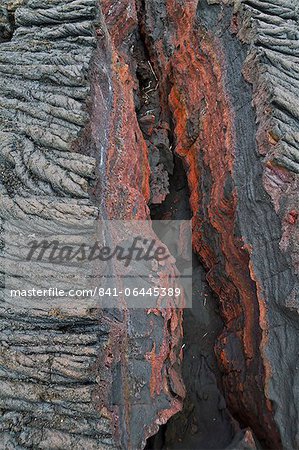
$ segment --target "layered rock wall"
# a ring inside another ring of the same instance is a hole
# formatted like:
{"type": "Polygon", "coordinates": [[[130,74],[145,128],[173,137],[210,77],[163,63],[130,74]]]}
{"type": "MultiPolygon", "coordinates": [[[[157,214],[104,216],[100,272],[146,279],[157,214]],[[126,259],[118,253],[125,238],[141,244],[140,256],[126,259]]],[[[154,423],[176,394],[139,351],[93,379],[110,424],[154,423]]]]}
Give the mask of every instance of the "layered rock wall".
{"type": "MultiPolygon", "coordinates": [[[[54,0],[49,3],[37,0],[8,3],[1,28],[0,63],[0,130],[1,220],[61,220],[69,223],[94,219],[146,219],[150,216],[147,203],[150,199],[148,150],[136,118],[134,94],[138,87],[135,63],[130,53],[130,42],[136,41],[137,16],[134,4],[121,5],[117,2],[97,2],[93,0],[54,0]],[[13,29],[12,37],[6,32],[13,29]]],[[[147,437],[157,431],[159,425],[180,409],[184,390],[179,376],[181,325],[181,312],[176,310],[156,311],[121,309],[103,310],[76,305],[72,299],[49,299],[38,305],[33,300],[25,305],[18,300],[3,298],[1,305],[1,417],[1,441],[4,448],[143,448],[147,437]]]]}
{"type": "Polygon", "coordinates": [[[298,123],[295,101],[298,95],[298,85],[296,71],[298,32],[297,10],[293,2],[236,2],[230,6],[220,2],[166,2],[144,2],[146,36],[156,71],[161,74],[164,97],[168,98],[174,121],[175,151],[184,159],[191,193],[190,202],[193,213],[193,235],[194,247],[208,271],[207,277],[211,286],[219,297],[225,328],[215,347],[223,374],[223,381],[227,399],[233,413],[244,423],[250,425],[261,440],[270,448],[279,448],[281,438],[284,447],[297,448],[297,397],[298,369],[296,363],[298,316],[298,286],[297,273],[298,233],[297,214],[298,152],[296,136],[298,123]]]}

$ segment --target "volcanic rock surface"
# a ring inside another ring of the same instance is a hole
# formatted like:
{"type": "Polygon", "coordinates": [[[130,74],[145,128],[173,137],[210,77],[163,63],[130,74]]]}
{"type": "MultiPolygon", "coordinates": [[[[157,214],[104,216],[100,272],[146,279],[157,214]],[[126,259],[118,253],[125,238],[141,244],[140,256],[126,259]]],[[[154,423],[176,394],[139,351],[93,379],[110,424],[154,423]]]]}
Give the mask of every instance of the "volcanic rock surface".
{"type": "MultiPolygon", "coordinates": [[[[137,26],[137,17],[134,9],[125,16],[118,11],[112,16],[106,8],[110,5],[102,5],[107,21],[95,0],[55,1],[47,2],[31,0],[17,5],[8,4],[8,16],[13,12],[14,32],[12,39],[1,44],[0,55],[1,104],[0,109],[1,199],[1,219],[45,219],[75,221],[100,218],[145,219],[149,218],[149,168],[146,145],[135,114],[134,91],[137,87],[134,65],[130,64],[126,46],[122,49],[123,40],[130,40],[137,26]],[[123,17],[123,23],[110,22],[109,17],[115,19],[123,17]]],[[[159,426],[180,409],[184,391],[178,369],[180,362],[181,312],[174,309],[150,312],[146,310],[101,310],[76,307],[71,300],[50,299],[37,307],[33,302],[25,307],[18,300],[1,303],[1,341],[1,448],[63,448],[68,449],[143,448],[147,437],[157,431],[159,426]]]]}
{"type": "MultiPolygon", "coordinates": [[[[299,11],[294,0],[100,0],[4,0],[0,6],[0,220],[33,218],[79,220],[98,218],[125,220],[174,217],[170,198],[176,157],[182,160],[190,192],[190,206],[179,219],[192,215],[194,252],[202,267],[196,273],[220,311],[219,319],[207,319],[217,330],[206,350],[215,353],[218,366],[212,370],[199,358],[191,375],[200,388],[208,379],[229,431],[221,445],[228,448],[255,448],[255,437],[265,449],[299,449],[298,280],[299,68],[299,11]]],[[[1,302],[0,403],[1,449],[43,449],[143,449],[148,438],[182,409],[185,391],[181,378],[183,322],[181,309],[148,310],[72,310],[72,303],[53,308],[50,298],[45,307],[22,308],[22,304],[1,302]]],[[[175,449],[170,421],[164,444],[175,449]]],[[[196,308],[184,319],[201,320],[196,308]]],[[[202,302],[202,292],[195,289],[193,303],[202,302]]],[[[218,448],[216,444],[200,441],[200,448],[218,448]]],[[[197,398],[187,382],[187,398],[197,398]]],[[[201,422],[199,430],[214,430],[201,422]]]]}

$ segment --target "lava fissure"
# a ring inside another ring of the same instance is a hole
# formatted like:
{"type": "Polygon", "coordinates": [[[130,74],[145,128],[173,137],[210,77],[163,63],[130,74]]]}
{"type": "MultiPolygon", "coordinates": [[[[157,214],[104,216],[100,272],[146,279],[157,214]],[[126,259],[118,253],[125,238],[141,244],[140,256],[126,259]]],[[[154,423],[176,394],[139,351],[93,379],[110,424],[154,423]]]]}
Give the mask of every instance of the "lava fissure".
{"type": "MultiPolygon", "coordinates": [[[[193,240],[194,250],[201,260],[207,272],[207,279],[219,302],[221,315],[224,322],[222,333],[215,337],[215,348],[221,372],[225,395],[232,414],[243,424],[250,426],[265,446],[280,446],[280,440],[274,423],[272,406],[263,393],[265,370],[260,354],[261,332],[259,325],[259,303],[256,283],[250,271],[250,250],[245,247],[235,219],[238,201],[233,179],[234,157],[232,150],[235,144],[234,115],[225,83],[225,52],[220,39],[230,39],[232,48],[238,47],[229,31],[231,10],[227,7],[223,21],[223,32],[219,35],[209,31],[209,24],[202,22],[196,1],[174,9],[171,0],[164,3],[168,13],[163,26],[169,30],[158,39],[152,38],[159,33],[150,20],[156,6],[163,17],[163,5],[154,4],[151,8],[146,1],[139,4],[139,28],[148,63],[145,77],[142,73],[145,97],[143,105],[156,115],[152,119],[152,127],[139,113],[139,122],[149,148],[151,167],[151,201],[153,205],[167,202],[167,192],[172,189],[165,180],[165,166],[151,160],[153,156],[152,149],[158,149],[159,158],[163,154],[160,143],[152,139],[157,129],[167,130],[166,146],[181,157],[186,170],[190,194],[189,200],[193,218],[193,240]],[[146,82],[157,82],[148,95],[146,82]],[[147,125],[144,129],[144,119],[147,125]]],[[[152,206],[152,217],[160,217],[161,208],[152,206]]],[[[211,11],[216,17],[222,11],[216,6],[211,11]]],[[[164,212],[166,218],[173,216],[170,211],[164,212]]],[[[172,172],[166,169],[168,179],[172,172]]]]}
{"type": "MultiPolygon", "coordinates": [[[[165,425],[160,426],[158,433],[148,440],[146,449],[175,448],[178,441],[188,449],[213,448],[224,448],[231,443],[239,428],[226,407],[224,399],[219,389],[221,385],[221,375],[218,368],[214,352],[214,344],[223,326],[219,315],[218,302],[209,289],[206,279],[206,273],[196,255],[194,255],[194,278],[193,293],[197,306],[184,312],[184,346],[183,377],[187,391],[183,411],[179,413],[165,425]]],[[[153,57],[153,49],[147,36],[144,22],[145,14],[145,5],[143,1],[139,6],[139,37],[134,52],[137,68],[136,72],[139,83],[138,96],[135,100],[138,120],[149,150],[149,158],[151,169],[151,220],[170,219],[174,220],[191,219],[190,198],[187,175],[182,160],[174,152],[176,141],[172,113],[168,98],[172,89],[171,77],[162,77],[153,57]],[[166,185],[165,178],[157,176],[157,166],[168,175],[166,185]]]]}
{"type": "MultiPolygon", "coordinates": [[[[193,309],[179,309],[173,298],[167,298],[169,308],[162,308],[158,297],[151,308],[133,308],[122,292],[115,309],[78,301],[71,296],[46,298],[37,305],[33,297],[6,296],[7,289],[1,293],[0,313],[1,337],[1,441],[4,448],[88,448],[140,450],[144,448],[194,449],[245,448],[290,449],[299,447],[298,370],[298,302],[299,218],[298,203],[299,145],[298,10],[295,0],[67,0],[2,0],[0,8],[0,218],[13,251],[2,248],[3,275],[14,286],[32,284],[35,271],[46,284],[57,274],[47,267],[24,265],[21,241],[35,224],[46,220],[45,231],[58,222],[80,225],[104,219],[145,224],[140,235],[156,239],[154,219],[192,219],[194,260],[193,309]],[[15,236],[10,220],[27,229],[15,236]]],[[[170,258],[162,264],[152,264],[151,273],[162,288],[176,283],[175,260],[170,258]]],[[[101,234],[101,238],[118,243],[122,233],[109,233],[101,234]]],[[[183,235],[173,239],[174,245],[184,245],[183,235]]],[[[114,285],[124,285],[121,275],[114,285]]]]}
{"type": "MultiPolygon", "coordinates": [[[[222,382],[214,351],[215,342],[223,327],[223,323],[220,317],[218,300],[212,293],[206,280],[206,273],[197,256],[194,253],[193,262],[193,306],[184,310],[183,326],[184,330],[184,339],[183,348],[184,354],[182,372],[186,390],[183,410],[169,420],[167,424],[160,427],[159,432],[148,440],[146,450],[179,449],[197,450],[211,448],[224,449],[241,433],[240,428],[228,410],[221,389],[222,382]]],[[[190,219],[192,215],[189,204],[189,192],[187,179],[182,160],[175,155],[174,173],[170,178],[170,192],[161,205],[151,205],[151,216],[153,220],[169,219],[174,220],[190,219]]]]}

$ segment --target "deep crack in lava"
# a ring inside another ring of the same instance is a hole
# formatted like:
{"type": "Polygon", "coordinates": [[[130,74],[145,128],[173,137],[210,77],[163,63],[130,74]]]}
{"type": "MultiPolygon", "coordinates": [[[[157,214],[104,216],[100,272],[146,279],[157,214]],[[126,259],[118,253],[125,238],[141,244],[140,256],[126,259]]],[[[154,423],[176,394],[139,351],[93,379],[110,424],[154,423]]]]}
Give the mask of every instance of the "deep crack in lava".
{"type": "MultiPolygon", "coordinates": [[[[147,449],[222,449],[243,441],[254,448],[255,442],[250,427],[264,440],[278,440],[271,416],[264,415],[265,426],[260,423],[257,411],[259,407],[271,410],[270,406],[264,402],[259,385],[263,376],[259,356],[252,361],[250,355],[259,346],[258,307],[254,283],[249,274],[247,252],[238,248],[239,243],[231,242],[234,235],[238,236],[238,230],[234,220],[236,201],[232,180],[233,155],[231,155],[233,128],[231,107],[225,96],[222,83],[221,57],[218,53],[217,42],[209,35],[204,22],[200,31],[192,29],[197,12],[192,4],[181,14],[176,10],[167,12],[179,26],[170,32],[176,42],[176,49],[168,35],[166,41],[154,39],[156,23],[151,18],[153,11],[145,1],[139,4],[139,38],[134,52],[139,83],[139,94],[136,98],[136,109],[140,127],[148,147],[151,172],[151,219],[193,219],[194,270],[193,291],[193,308],[184,312],[184,346],[183,377],[187,392],[183,410],[161,427],[157,435],[148,440],[147,449]],[[248,383],[261,403],[256,405],[246,392],[248,383]],[[232,352],[231,361],[226,361],[226,351],[232,352]],[[234,364],[240,365],[241,370],[234,370],[234,364]],[[273,436],[267,435],[272,426],[273,436]],[[232,339],[230,344],[227,340],[227,334],[232,339]],[[224,397],[228,398],[228,408],[224,397]],[[234,361],[235,356],[240,360],[234,361]]],[[[196,18],[198,26],[201,18],[196,18]]]]}
{"type": "MultiPolygon", "coordinates": [[[[231,444],[235,436],[240,430],[227,408],[221,389],[221,377],[214,352],[215,342],[223,328],[223,323],[220,317],[218,300],[213,294],[207,283],[205,270],[195,253],[193,259],[193,308],[184,310],[183,376],[186,392],[183,410],[161,427],[156,435],[148,439],[146,449],[199,449],[222,449],[231,444]]],[[[140,39],[135,47],[134,54],[136,60],[139,85],[139,95],[135,98],[138,120],[149,149],[149,158],[151,169],[151,220],[190,220],[192,216],[188,181],[182,159],[173,152],[175,146],[174,127],[171,112],[168,103],[168,97],[171,87],[170,82],[161,88],[161,78],[157,75],[146,44],[147,40],[143,35],[142,16],[141,17],[140,39]],[[165,89],[166,93],[161,96],[161,90],[165,89]]]]}
{"type": "MultiPolygon", "coordinates": [[[[221,390],[221,377],[214,352],[215,342],[223,327],[223,323],[220,317],[218,301],[211,291],[206,280],[206,272],[195,254],[193,260],[193,303],[192,308],[186,308],[184,312],[183,329],[184,327],[183,360],[183,378],[186,389],[186,395],[183,410],[175,416],[165,425],[161,426],[159,432],[153,437],[148,440],[146,450],[160,450],[165,449],[178,450],[223,449],[233,442],[235,435],[239,432],[239,428],[227,409],[221,390]]],[[[181,159],[175,156],[174,172],[170,179],[170,193],[161,205],[151,205],[151,216],[153,220],[184,220],[192,218],[189,203],[189,192],[187,179],[181,159]]]]}

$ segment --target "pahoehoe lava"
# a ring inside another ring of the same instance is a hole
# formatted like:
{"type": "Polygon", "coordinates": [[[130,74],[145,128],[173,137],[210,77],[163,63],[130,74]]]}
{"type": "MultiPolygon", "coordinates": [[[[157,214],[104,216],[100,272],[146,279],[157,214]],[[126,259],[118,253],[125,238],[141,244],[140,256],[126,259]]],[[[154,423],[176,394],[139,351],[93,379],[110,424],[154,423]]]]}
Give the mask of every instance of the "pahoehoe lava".
{"type": "MultiPolygon", "coordinates": [[[[4,292],[6,274],[17,280],[20,272],[11,259],[1,256],[0,348],[0,449],[125,449],[131,450],[254,449],[299,449],[298,280],[299,68],[299,6],[292,0],[2,0],[0,7],[0,227],[11,220],[31,221],[144,220],[151,226],[151,220],[192,220],[193,268],[193,305],[191,309],[168,308],[108,310],[75,306],[71,299],[50,299],[38,305],[32,300],[6,299],[4,292]]],[[[167,267],[172,274],[175,269],[172,261],[167,267]]]]}

